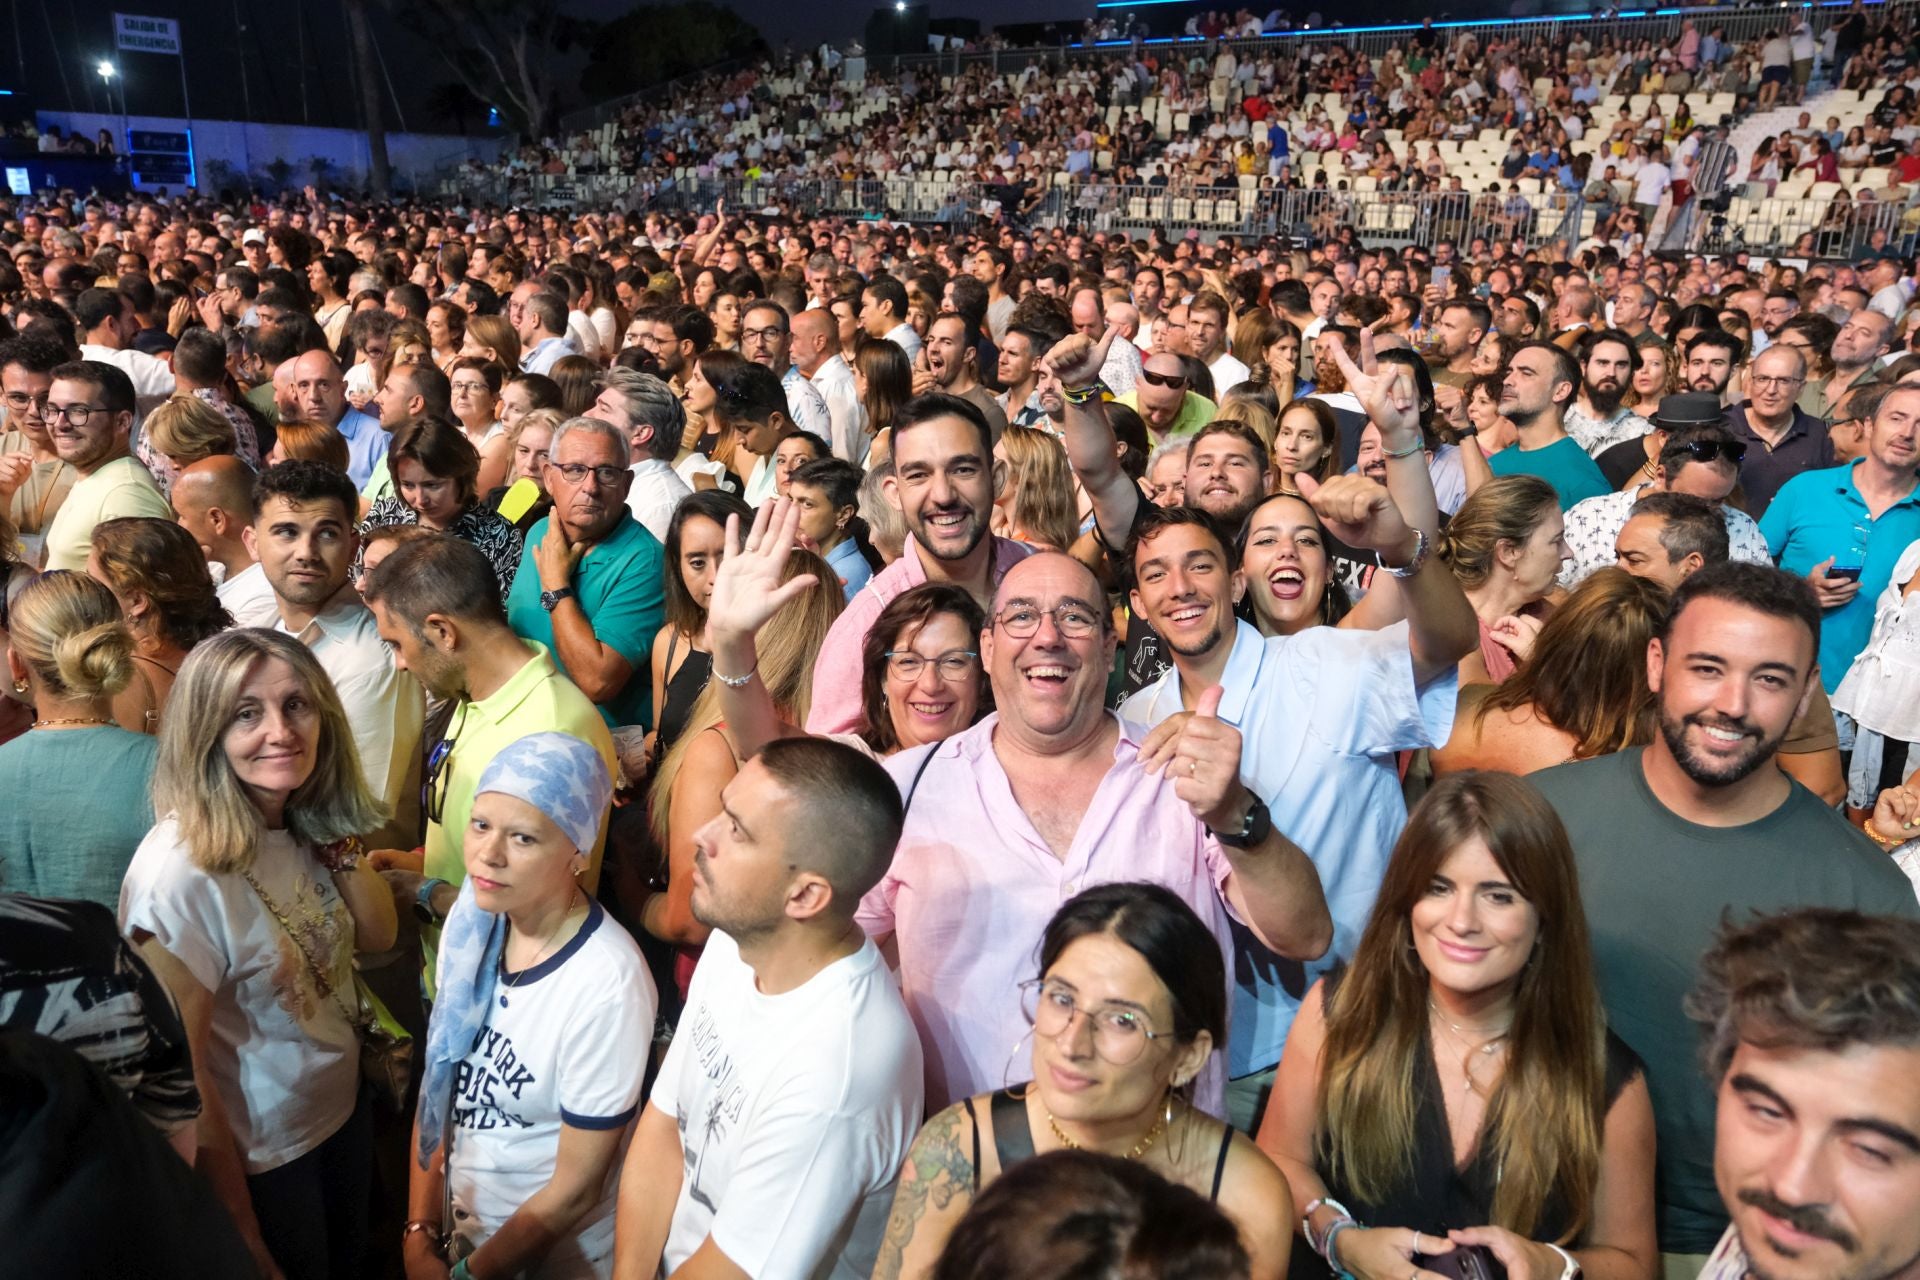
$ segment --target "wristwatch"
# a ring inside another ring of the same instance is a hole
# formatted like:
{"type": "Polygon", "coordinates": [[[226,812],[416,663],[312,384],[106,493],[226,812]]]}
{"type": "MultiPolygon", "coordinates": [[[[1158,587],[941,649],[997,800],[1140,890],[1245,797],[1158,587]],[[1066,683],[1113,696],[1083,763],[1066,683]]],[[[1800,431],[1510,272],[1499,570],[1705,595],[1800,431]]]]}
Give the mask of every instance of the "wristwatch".
{"type": "Polygon", "coordinates": [[[420,923],[427,925],[437,925],[443,922],[444,917],[433,908],[432,900],[435,889],[450,883],[442,879],[430,877],[424,879],[417,890],[413,910],[420,923]]]}
{"type": "Polygon", "coordinates": [[[1424,567],[1431,550],[1431,543],[1423,530],[1416,530],[1416,549],[1411,559],[1403,566],[1391,566],[1376,552],[1376,560],[1379,565],[1398,578],[1404,579],[1413,577],[1424,567]]]}
{"type": "Polygon", "coordinates": [[[571,587],[565,587],[552,591],[542,591],[539,598],[541,606],[547,613],[552,613],[562,601],[574,597],[575,593],[571,587]]]}
{"type": "Polygon", "coordinates": [[[1217,839],[1224,845],[1235,848],[1248,848],[1262,843],[1270,833],[1272,828],[1270,812],[1267,805],[1255,794],[1238,831],[1212,831],[1217,839]]]}

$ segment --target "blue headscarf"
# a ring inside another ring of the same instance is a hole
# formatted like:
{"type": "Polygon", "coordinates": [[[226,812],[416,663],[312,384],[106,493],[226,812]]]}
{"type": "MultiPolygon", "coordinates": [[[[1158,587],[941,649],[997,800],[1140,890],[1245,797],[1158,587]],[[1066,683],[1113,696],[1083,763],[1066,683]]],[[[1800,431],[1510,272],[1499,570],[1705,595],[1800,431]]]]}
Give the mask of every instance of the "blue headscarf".
{"type": "MultiPolygon", "coordinates": [[[[423,1083],[418,1104],[418,1160],[424,1169],[440,1145],[452,1103],[452,1086],[457,1067],[471,1049],[490,1013],[507,930],[506,917],[478,908],[470,881],[464,883],[443,926],[438,946],[439,980],[427,1037],[423,1083]]],[[[583,855],[591,854],[612,799],[612,778],[596,749],[577,738],[554,731],[524,736],[501,751],[486,767],[474,792],[506,794],[530,804],[550,819],[583,855]]]]}

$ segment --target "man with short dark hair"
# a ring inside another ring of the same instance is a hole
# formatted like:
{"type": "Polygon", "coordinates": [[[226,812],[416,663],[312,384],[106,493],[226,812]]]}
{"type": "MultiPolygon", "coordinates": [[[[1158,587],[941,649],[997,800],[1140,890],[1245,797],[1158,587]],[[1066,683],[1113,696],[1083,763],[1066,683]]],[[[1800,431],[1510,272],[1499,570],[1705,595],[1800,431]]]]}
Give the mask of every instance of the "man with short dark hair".
{"type": "Polygon", "coordinates": [[[696,833],[691,913],[712,930],[688,991],[686,1008],[626,1155],[619,1196],[615,1267],[621,1276],[867,1276],[880,1250],[896,1181],[924,1114],[923,1051],[886,958],[854,921],[863,898],[886,872],[901,830],[901,797],[882,766],[844,745],[805,737],[773,741],[744,763],[719,796],[721,812],[696,833]]]}
{"type": "Polygon", "coordinates": [[[1609,492],[1611,488],[1590,456],[1564,429],[1565,416],[1582,384],[1575,358],[1553,343],[1536,341],[1522,344],[1508,364],[1499,399],[1499,410],[1517,428],[1517,442],[1489,456],[1489,466],[1495,475],[1531,474],[1547,480],[1556,489],[1563,512],[1582,500],[1609,492]]]}
{"type": "Polygon", "coordinates": [[[1682,582],[1661,632],[1649,645],[1646,676],[1656,699],[1657,730],[1650,745],[1535,773],[1528,778],[1558,810],[1574,848],[1607,1023],[1638,1055],[1645,1065],[1656,1117],[1660,1246],[1669,1255],[1703,1255],[1727,1225],[1711,1176],[1713,1109],[1698,1074],[1695,1039],[1680,1009],[1689,973],[1725,918],[1806,905],[1840,906],[1920,917],[1912,887],[1890,860],[1832,809],[1775,766],[1776,752],[1812,695],[1822,612],[1806,582],[1771,567],[1732,563],[1704,569],[1682,582]]]}
{"type": "Polygon", "coordinates": [[[1730,541],[1726,521],[1718,506],[1686,492],[1654,491],[1635,500],[1615,540],[1615,565],[1633,575],[1657,581],[1672,592],[1689,576],[1710,565],[1728,561],[1730,541]]]}
{"type": "Polygon", "coordinates": [[[892,341],[904,352],[910,363],[917,359],[921,350],[921,339],[907,319],[908,302],[904,286],[892,276],[881,274],[869,281],[862,294],[859,315],[860,325],[869,337],[892,341]]]}
{"type": "Polygon", "coordinates": [[[664,616],[664,564],[661,544],[635,519],[625,503],[632,478],[628,431],[593,418],[574,418],[560,425],[551,438],[543,483],[553,502],[551,513],[528,531],[520,565],[506,599],[507,618],[517,634],[550,649],[558,666],[596,703],[609,726],[653,725],[648,655],[664,616]]]}
{"type": "Polygon", "coordinates": [[[1450,410],[1460,394],[1473,379],[1472,364],[1491,324],[1491,313],[1486,304],[1475,300],[1454,299],[1441,304],[1430,330],[1433,348],[1429,361],[1437,404],[1441,409],[1450,410]]]}
{"type": "Polygon", "coordinates": [[[1623,404],[1634,374],[1642,364],[1639,349],[1628,334],[1616,329],[1600,329],[1589,334],[1575,354],[1581,362],[1581,389],[1565,415],[1565,431],[1593,458],[1620,442],[1644,436],[1650,428],[1646,418],[1623,404]]]}
{"type": "MultiPolygon", "coordinates": [[[[534,284],[521,303],[516,331],[522,345],[521,370],[526,373],[547,374],[561,358],[579,353],[575,341],[568,333],[568,309],[565,299],[534,284]]],[[[529,286],[523,283],[514,293],[517,297],[529,286]]]]}
{"type": "Polygon", "coordinates": [[[424,722],[424,702],[419,689],[401,675],[369,612],[350,580],[358,546],[359,497],[345,476],[321,463],[296,459],[273,466],[259,476],[254,492],[254,520],[240,535],[272,587],[277,610],[274,627],[305,644],[332,681],[353,730],[359,760],[370,791],[393,815],[381,832],[365,834],[383,844],[411,846],[418,823],[419,744],[424,722]]]}
{"type": "MultiPolygon", "coordinates": [[[[1234,356],[1227,343],[1228,304],[1218,293],[1203,290],[1188,304],[1188,334],[1196,357],[1206,364],[1213,377],[1216,392],[1222,393],[1249,378],[1248,366],[1234,356]]],[[[1104,329],[1104,322],[1098,322],[1090,329],[1081,327],[1080,331],[1097,343],[1104,329]]]]}
{"type": "Polygon", "coordinates": [[[916,391],[922,394],[929,390],[960,397],[974,404],[987,419],[994,439],[998,441],[1009,423],[996,398],[977,377],[978,334],[966,318],[949,312],[935,318],[930,327],[924,346],[926,372],[915,374],[916,391]],[[919,387],[924,378],[925,391],[919,387]]]}
{"type": "Polygon", "coordinates": [[[0,510],[14,530],[25,562],[33,566],[41,563],[46,532],[78,478],[55,449],[45,414],[53,370],[67,361],[59,345],[34,336],[17,336],[0,343],[0,404],[5,408],[5,429],[0,432],[0,510]]]}
{"type": "MultiPolygon", "coordinates": [[[[445,919],[465,874],[463,842],[476,785],[493,757],[509,743],[540,732],[560,732],[589,743],[617,777],[618,765],[610,732],[597,707],[557,668],[547,647],[515,635],[502,608],[491,563],[475,545],[451,535],[430,534],[401,544],[366,574],[361,587],[379,636],[392,653],[395,670],[410,673],[420,690],[456,706],[437,765],[425,780],[426,835],[422,852],[382,851],[374,862],[438,921],[445,919]]],[[[604,816],[581,884],[590,893],[596,888],[605,836],[604,816]]],[[[434,962],[430,950],[424,973],[431,986],[434,962]]]]}
{"type": "Polygon", "coordinates": [[[1831,345],[1830,354],[1835,369],[1823,388],[1828,412],[1825,416],[1832,422],[1834,412],[1849,392],[1871,377],[1879,359],[1889,351],[1894,333],[1894,320],[1869,307],[1853,313],[1840,328],[1831,345]]]}
{"type": "MultiPolygon", "coordinates": [[[[409,421],[422,416],[430,416],[453,423],[450,382],[447,376],[431,363],[392,364],[373,402],[378,415],[380,427],[391,438],[409,421]]],[[[369,504],[393,496],[394,484],[388,456],[382,454],[362,489],[362,496],[369,504]]]]}
{"type": "Polygon", "coordinates": [[[125,373],[115,365],[85,359],[56,366],[51,372],[44,417],[53,451],[78,477],[45,531],[44,568],[86,572],[94,528],[104,521],[120,517],[172,518],[171,509],[149,472],[130,454],[129,441],[135,410],[135,389],[125,373]]]}
{"type": "Polygon", "coordinates": [[[778,303],[762,300],[743,308],[741,321],[740,352],[747,359],[767,367],[779,377],[788,402],[788,419],[799,429],[830,441],[832,429],[830,414],[822,394],[796,367],[789,355],[791,336],[787,310],[778,303]]]}
{"type": "Polygon", "coordinates": [[[1033,551],[1025,544],[990,534],[994,502],[1005,482],[1005,466],[995,460],[990,429],[985,419],[969,400],[934,392],[911,400],[902,408],[892,430],[892,473],[882,486],[889,504],[900,512],[909,534],[901,557],[872,579],[835,621],[816,661],[807,730],[816,733],[852,732],[861,716],[862,645],[880,611],[902,592],[927,582],[944,582],[964,588],[985,606],[1004,573],[1033,551]]]}
{"type": "Polygon", "coordinates": [[[1711,1172],[1730,1224],[1705,1264],[1700,1280],[1866,1280],[1869,1276],[1909,1279],[1920,1271],[1920,1003],[1920,927],[1912,919],[1848,910],[1810,907],[1749,921],[1731,920],[1700,964],[1700,978],[1687,1000],[1687,1011],[1706,1033],[1708,1082],[1717,1095],[1711,1172]]]}
{"type": "Polygon", "coordinates": [[[125,295],[113,289],[95,287],[84,290],[74,302],[75,319],[83,336],[80,348],[81,359],[110,364],[125,373],[133,384],[136,396],[156,399],[171,395],[175,389],[175,378],[165,362],[152,355],[133,349],[132,345],[137,329],[132,303],[125,295]]]}
{"type": "Polygon", "coordinates": [[[177,340],[172,357],[172,366],[177,392],[192,395],[217,409],[234,429],[236,454],[251,467],[258,469],[264,456],[255,422],[246,411],[226,397],[228,345],[217,333],[203,327],[187,329],[177,340]]]}

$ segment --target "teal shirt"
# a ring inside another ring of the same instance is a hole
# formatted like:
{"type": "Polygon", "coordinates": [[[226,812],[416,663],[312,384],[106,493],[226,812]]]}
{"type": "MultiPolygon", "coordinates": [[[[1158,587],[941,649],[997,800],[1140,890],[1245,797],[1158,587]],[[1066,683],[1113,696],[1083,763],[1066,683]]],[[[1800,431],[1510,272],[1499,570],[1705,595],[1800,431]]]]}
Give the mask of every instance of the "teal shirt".
{"type": "Polygon", "coordinates": [[[1822,611],[1819,656],[1822,684],[1831,695],[1870,638],[1878,599],[1889,583],[1902,552],[1920,536],[1920,487],[1873,519],[1856,484],[1854,463],[1802,473],[1783,484],[1760,518],[1760,528],[1779,567],[1801,578],[1831,556],[1839,567],[1860,567],[1859,590],[1846,605],[1822,611]]]}
{"type": "Polygon", "coordinates": [[[117,911],[122,878],[135,851],[154,824],[149,792],[159,739],[110,726],[71,729],[33,730],[0,747],[0,890],[40,897],[90,900],[117,911]]]}
{"type": "Polygon", "coordinates": [[[1562,512],[1585,499],[1615,491],[1591,457],[1570,437],[1563,437],[1554,443],[1541,449],[1524,451],[1516,444],[1490,455],[1489,466],[1494,475],[1532,474],[1546,480],[1558,491],[1562,512]]]}
{"type": "MultiPolygon", "coordinates": [[[[574,573],[571,586],[599,642],[620,653],[632,670],[625,687],[598,707],[609,728],[636,725],[652,728],[650,646],[664,621],[664,556],[661,544],[629,513],[623,513],[620,524],[604,539],[588,549],[574,573]]],[[[551,617],[540,605],[541,586],[533,552],[545,536],[548,520],[543,518],[528,531],[522,557],[506,601],[508,620],[516,635],[550,649],[556,666],[565,669],[554,636],[551,617]]]]}

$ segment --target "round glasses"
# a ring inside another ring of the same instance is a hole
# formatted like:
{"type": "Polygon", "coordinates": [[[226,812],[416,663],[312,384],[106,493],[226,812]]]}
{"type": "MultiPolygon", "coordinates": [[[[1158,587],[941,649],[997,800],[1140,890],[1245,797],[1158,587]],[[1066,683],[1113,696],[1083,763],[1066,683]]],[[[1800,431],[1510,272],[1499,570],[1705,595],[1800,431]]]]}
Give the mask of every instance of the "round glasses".
{"type": "Polygon", "coordinates": [[[1138,1060],[1152,1041],[1172,1037],[1172,1033],[1153,1031],[1145,1014],[1136,1008],[1110,1003],[1084,1008],[1078,1005],[1072,989],[1056,981],[1035,978],[1020,985],[1022,1010],[1038,1037],[1055,1038],[1068,1031],[1077,1015],[1085,1015],[1091,1028],[1095,1054],[1114,1066],[1126,1066],[1138,1060]]]}

